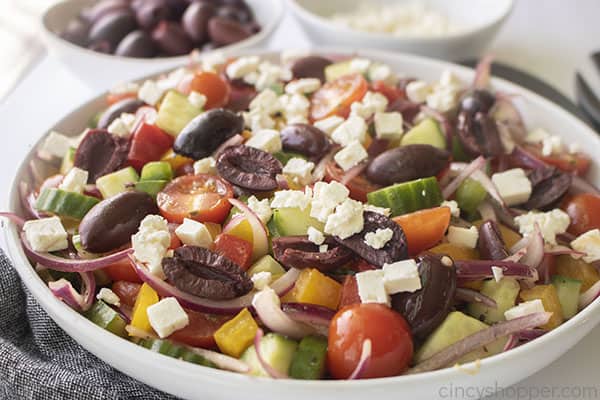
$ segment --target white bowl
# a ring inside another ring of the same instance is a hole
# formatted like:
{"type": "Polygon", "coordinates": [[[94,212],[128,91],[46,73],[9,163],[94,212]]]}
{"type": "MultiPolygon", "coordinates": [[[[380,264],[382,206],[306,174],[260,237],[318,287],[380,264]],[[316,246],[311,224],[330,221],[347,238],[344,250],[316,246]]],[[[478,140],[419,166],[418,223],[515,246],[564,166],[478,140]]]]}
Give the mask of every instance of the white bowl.
{"type": "MultiPolygon", "coordinates": [[[[330,400],[336,398],[349,400],[378,399],[429,399],[442,397],[452,387],[480,387],[485,389],[506,387],[523,379],[554,361],[581,339],[600,321],[600,298],[563,325],[530,343],[507,352],[482,360],[479,367],[474,363],[464,365],[461,369],[453,368],[413,375],[357,381],[309,381],[279,380],[251,377],[208,368],[177,360],[149,351],[99,328],[54,297],[35,272],[22,250],[17,230],[12,224],[7,224],[6,235],[9,254],[21,278],[37,300],[59,326],[85,348],[115,368],[151,386],[187,399],[230,399],[242,396],[246,400],[288,399],[330,400]]],[[[596,160],[600,160],[600,138],[581,121],[549,101],[527,90],[500,79],[493,79],[493,86],[498,90],[515,94],[525,106],[520,105],[526,122],[531,126],[544,128],[570,142],[576,140],[596,160]]],[[[360,55],[385,62],[398,71],[429,80],[437,79],[443,70],[450,69],[467,82],[474,77],[473,70],[448,63],[412,56],[373,51],[361,51],[360,55]]],[[[91,116],[105,105],[103,95],[90,101],[68,115],[53,127],[57,131],[74,134],[79,133],[91,116]]],[[[35,153],[35,146],[20,167],[11,188],[9,206],[11,211],[20,212],[18,183],[30,180],[27,166],[35,153]]],[[[589,175],[593,183],[600,184],[600,165],[594,164],[589,175]]],[[[314,53],[331,54],[352,54],[340,49],[323,49],[314,53]]],[[[269,52],[257,52],[266,58],[277,58],[279,53],[269,52]]],[[[252,53],[243,50],[239,55],[252,53]]]]}
{"type": "MultiPolygon", "coordinates": [[[[77,76],[90,86],[96,89],[104,89],[119,82],[127,81],[143,75],[160,71],[187,63],[188,56],[148,58],[135,58],[104,54],[81,47],[64,40],[59,35],[71,20],[76,17],[83,8],[95,2],[97,0],[64,0],[50,7],[44,14],[42,18],[42,30],[44,40],[50,52],[58,58],[77,76]]],[[[261,31],[244,40],[231,45],[223,47],[217,50],[226,53],[245,48],[256,48],[264,45],[282,19],[283,13],[283,7],[282,0],[246,0],[253,11],[256,19],[261,27],[261,31]]]]}
{"type": "Polygon", "coordinates": [[[349,11],[362,4],[385,5],[403,3],[416,3],[412,0],[288,0],[291,9],[304,30],[313,42],[321,46],[347,46],[353,49],[383,49],[416,54],[448,60],[458,61],[480,56],[497,32],[511,11],[514,0],[429,0],[425,2],[431,9],[438,11],[463,28],[460,32],[453,33],[437,37],[396,37],[380,33],[370,33],[351,29],[337,24],[328,19],[333,13],[349,11]]]}

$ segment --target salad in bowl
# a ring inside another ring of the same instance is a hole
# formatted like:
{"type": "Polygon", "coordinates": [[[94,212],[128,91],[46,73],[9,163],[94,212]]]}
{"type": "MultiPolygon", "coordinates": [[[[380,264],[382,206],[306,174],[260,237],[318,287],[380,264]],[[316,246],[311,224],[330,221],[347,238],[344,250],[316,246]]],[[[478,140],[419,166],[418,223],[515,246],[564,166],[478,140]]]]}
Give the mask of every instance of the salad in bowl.
{"type": "Polygon", "coordinates": [[[2,213],[19,227],[23,250],[53,295],[103,329],[154,352],[195,364],[256,376],[312,380],[380,378],[433,371],[506,352],[551,332],[591,304],[600,294],[600,218],[597,213],[600,192],[585,179],[592,160],[574,145],[543,129],[525,125],[511,93],[495,91],[490,87],[490,59],[481,61],[473,82],[466,82],[448,70],[433,82],[402,76],[385,63],[361,57],[286,54],[277,62],[252,55],[227,59],[214,56],[151,80],[123,85],[106,95],[106,108],[89,118],[89,127],[75,138],[52,131],[39,147],[31,166],[32,185],[21,182],[22,215],[2,213]]]}

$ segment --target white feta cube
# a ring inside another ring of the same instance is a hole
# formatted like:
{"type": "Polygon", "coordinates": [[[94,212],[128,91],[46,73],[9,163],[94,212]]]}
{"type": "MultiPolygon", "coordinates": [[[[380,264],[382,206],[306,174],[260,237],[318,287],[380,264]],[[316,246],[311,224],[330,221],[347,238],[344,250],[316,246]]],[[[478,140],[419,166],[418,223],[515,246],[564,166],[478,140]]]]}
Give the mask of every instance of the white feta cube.
{"type": "Polygon", "coordinates": [[[252,147],[271,153],[275,153],[282,150],[282,143],[280,134],[278,131],[271,129],[264,129],[255,133],[251,138],[247,140],[246,145],[252,147]]]}
{"type": "Polygon", "coordinates": [[[554,209],[547,212],[531,212],[515,217],[515,222],[519,227],[519,232],[524,236],[530,236],[535,230],[535,223],[539,226],[542,236],[547,243],[556,244],[556,235],[566,232],[567,229],[570,223],[570,217],[563,211],[559,209],[554,209]]]}
{"type": "Polygon", "coordinates": [[[71,192],[79,193],[83,192],[87,183],[88,177],[88,171],[75,167],[73,167],[65,176],[59,186],[59,190],[60,189],[71,192]]]}
{"type": "Polygon", "coordinates": [[[360,272],[355,275],[359,296],[362,303],[377,303],[389,306],[391,305],[390,297],[385,288],[384,281],[384,274],[383,270],[370,270],[368,271],[360,272]]]}
{"type": "Polygon", "coordinates": [[[325,237],[321,231],[311,226],[307,229],[307,232],[308,240],[317,245],[321,245],[325,242],[325,237]]]}
{"type": "Polygon", "coordinates": [[[521,303],[516,306],[509,309],[504,313],[506,320],[510,320],[514,319],[535,313],[541,312],[545,312],[545,310],[542,301],[539,299],[532,300],[521,303]]]}
{"type": "Polygon", "coordinates": [[[350,61],[349,67],[350,71],[361,74],[366,74],[371,64],[371,60],[364,58],[355,58],[350,61]]]}
{"type": "Polygon", "coordinates": [[[571,242],[571,247],[575,250],[587,254],[583,258],[584,262],[591,263],[600,260],[600,229],[594,229],[588,231],[581,235],[571,242]]]}
{"type": "Polygon", "coordinates": [[[450,226],[448,230],[447,238],[450,243],[459,246],[470,248],[472,249],[476,247],[478,239],[478,232],[477,228],[473,226],[469,228],[465,228],[454,226],[450,226]]]}
{"type": "Polygon", "coordinates": [[[202,54],[201,62],[201,66],[203,71],[217,72],[218,69],[227,62],[227,59],[222,51],[214,51],[206,54],[202,54]]]}
{"type": "Polygon", "coordinates": [[[194,170],[194,174],[216,174],[216,161],[214,157],[205,157],[205,158],[195,161],[193,165],[194,170]]]}
{"type": "Polygon", "coordinates": [[[317,182],[314,186],[314,192],[311,207],[310,216],[322,222],[326,222],[329,215],[333,213],[336,207],[347,199],[349,195],[349,190],[342,184],[336,181],[329,182],[331,183],[321,182],[317,182]]]}
{"type": "Polygon", "coordinates": [[[389,65],[376,63],[371,65],[368,71],[368,77],[371,82],[381,81],[387,84],[392,85],[396,83],[396,78],[393,73],[389,65]]]}
{"type": "Polygon", "coordinates": [[[70,138],[62,134],[55,131],[51,131],[45,139],[40,149],[41,151],[51,155],[52,156],[62,158],[69,150],[73,145],[70,138]]]}
{"type": "Polygon", "coordinates": [[[347,120],[343,122],[332,132],[331,137],[333,141],[343,146],[345,146],[354,141],[364,142],[367,134],[367,124],[363,118],[356,116],[350,116],[347,120]]]}
{"type": "Polygon", "coordinates": [[[499,193],[508,206],[518,205],[527,202],[532,192],[532,186],[530,181],[526,175],[524,170],[520,168],[515,168],[505,171],[496,173],[491,176],[492,181],[498,190],[499,193]]]}
{"type": "Polygon", "coordinates": [[[207,101],[207,97],[203,94],[196,91],[192,91],[188,96],[188,100],[190,104],[191,104],[195,107],[201,109],[205,106],[207,101]]]}
{"type": "Polygon", "coordinates": [[[184,217],[183,223],[176,228],[175,232],[177,236],[183,244],[209,248],[214,241],[210,232],[203,223],[190,219],[184,217]]]}
{"type": "Polygon", "coordinates": [[[447,201],[447,200],[442,202],[440,206],[443,207],[448,207],[450,210],[452,216],[457,218],[460,217],[460,209],[457,202],[453,200],[447,201]]]}
{"type": "Polygon", "coordinates": [[[301,158],[291,158],[286,164],[282,170],[283,174],[290,178],[294,182],[300,185],[309,185],[312,181],[312,171],[316,165],[312,162],[307,161],[301,158]]]}
{"type": "Polygon", "coordinates": [[[299,208],[302,210],[306,209],[310,204],[311,198],[310,193],[306,191],[292,190],[282,190],[274,192],[274,197],[271,203],[271,208],[299,208]]]}
{"type": "Polygon", "coordinates": [[[343,239],[345,239],[361,231],[364,227],[363,212],[363,206],[360,202],[350,199],[346,199],[345,201],[336,207],[334,213],[328,216],[324,230],[328,234],[337,236],[343,239]]]}
{"type": "Polygon", "coordinates": [[[285,92],[289,94],[307,94],[312,93],[316,91],[321,87],[321,83],[319,79],[315,78],[303,78],[299,79],[289,82],[285,87],[285,92]]]}
{"type": "Polygon", "coordinates": [[[146,80],[139,89],[138,94],[138,98],[143,101],[148,105],[155,106],[160,100],[165,92],[155,81],[151,80],[146,80]]]}
{"type": "Polygon", "coordinates": [[[136,118],[135,114],[126,113],[122,113],[119,117],[113,120],[107,129],[109,133],[122,138],[128,138],[131,134],[135,124],[136,118]]]}
{"type": "Polygon", "coordinates": [[[26,239],[33,250],[39,252],[49,252],[63,250],[68,248],[67,233],[63,226],[59,217],[56,216],[52,217],[26,221],[23,227],[26,239]]]}
{"type": "Polygon", "coordinates": [[[281,106],[277,94],[271,89],[266,89],[257,94],[252,100],[249,105],[249,110],[261,110],[270,115],[280,110],[281,106]]]}
{"type": "Polygon", "coordinates": [[[386,110],[388,102],[387,98],[381,94],[376,92],[372,92],[368,91],[360,102],[355,102],[351,104],[351,116],[357,116],[362,118],[366,120],[372,117],[375,113],[379,112],[383,112],[386,110]]]}
{"type": "Polygon", "coordinates": [[[391,214],[391,209],[382,207],[375,206],[370,204],[364,204],[363,210],[366,211],[374,212],[389,217],[391,214]]]}
{"type": "Polygon", "coordinates": [[[549,137],[550,137],[550,135],[547,131],[542,128],[536,128],[528,133],[525,138],[526,142],[535,144],[540,143],[545,139],[549,137]]]}
{"type": "Polygon", "coordinates": [[[269,204],[269,199],[265,198],[266,199],[258,200],[253,194],[248,200],[248,206],[261,220],[265,224],[271,219],[272,215],[272,210],[269,204]]]}
{"type": "Polygon", "coordinates": [[[441,87],[429,94],[426,99],[427,106],[443,113],[447,112],[455,108],[458,104],[458,93],[456,89],[449,87],[441,87]]]}
{"type": "Polygon", "coordinates": [[[331,136],[335,129],[341,125],[345,119],[339,116],[335,115],[333,116],[319,120],[313,123],[313,127],[314,126],[324,132],[327,136],[331,136]]]}
{"type": "Polygon", "coordinates": [[[409,100],[414,103],[423,103],[426,101],[427,97],[432,91],[431,86],[427,82],[420,80],[409,82],[406,86],[406,94],[409,100]]]}
{"type": "Polygon", "coordinates": [[[111,94],[120,95],[120,94],[135,93],[139,90],[140,86],[140,85],[134,82],[121,82],[112,87],[109,91],[111,94]]]}
{"type": "Polygon", "coordinates": [[[404,131],[403,124],[403,118],[401,113],[397,112],[376,112],[374,119],[376,136],[383,139],[395,140],[399,139],[404,131]]]}
{"type": "Polygon", "coordinates": [[[553,154],[557,154],[562,152],[563,146],[561,138],[557,136],[549,136],[542,139],[542,155],[547,157],[553,154]]]}
{"type": "Polygon", "coordinates": [[[462,86],[462,82],[455,73],[450,70],[446,69],[447,70],[442,71],[442,73],[439,80],[439,85],[443,87],[450,87],[458,89],[462,86]]]}
{"type": "Polygon", "coordinates": [[[334,159],[339,166],[345,171],[347,171],[369,157],[367,152],[360,142],[355,140],[346,145],[343,149],[339,151],[335,154],[334,159]]]}
{"type": "Polygon", "coordinates": [[[504,277],[503,270],[502,268],[496,266],[492,266],[491,268],[493,276],[496,282],[500,282],[503,277],[504,277]]]}
{"type": "Polygon", "coordinates": [[[319,251],[320,253],[324,253],[328,251],[328,245],[326,244],[324,244],[319,246],[319,251]]]}
{"type": "Polygon", "coordinates": [[[240,57],[229,64],[226,68],[226,73],[229,78],[233,79],[237,79],[242,78],[246,75],[257,70],[260,62],[259,56],[249,56],[247,57],[240,57]]]}
{"type": "Polygon", "coordinates": [[[414,292],[422,287],[417,264],[413,259],[408,259],[389,264],[384,264],[383,269],[383,280],[386,291],[389,295],[403,292],[414,292]]]}
{"type": "Polygon", "coordinates": [[[380,249],[384,247],[391,239],[393,235],[393,231],[389,228],[382,229],[378,229],[374,232],[366,232],[364,242],[371,247],[375,249],[380,249]]]}
{"type": "Polygon", "coordinates": [[[163,280],[165,277],[162,267],[162,259],[166,254],[171,242],[171,235],[168,226],[167,221],[159,215],[148,215],[142,221],[137,233],[132,236],[132,247],[134,251],[133,255],[139,261],[146,264],[150,272],[163,280]]]}
{"type": "Polygon", "coordinates": [[[167,297],[148,307],[146,311],[151,326],[161,339],[167,337],[176,331],[185,328],[189,323],[189,317],[175,297],[167,297]]]}
{"type": "Polygon", "coordinates": [[[120,305],[120,299],[111,289],[107,288],[101,288],[97,295],[96,296],[97,299],[102,301],[106,303],[106,304],[113,305],[117,307],[121,306],[120,305]]]}
{"type": "Polygon", "coordinates": [[[268,271],[261,271],[252,275],[250,278],[254,285],[254,289],[258,291],[260,291],[268,287],[271,283],[273,279],[272,273],[268,271]]]}

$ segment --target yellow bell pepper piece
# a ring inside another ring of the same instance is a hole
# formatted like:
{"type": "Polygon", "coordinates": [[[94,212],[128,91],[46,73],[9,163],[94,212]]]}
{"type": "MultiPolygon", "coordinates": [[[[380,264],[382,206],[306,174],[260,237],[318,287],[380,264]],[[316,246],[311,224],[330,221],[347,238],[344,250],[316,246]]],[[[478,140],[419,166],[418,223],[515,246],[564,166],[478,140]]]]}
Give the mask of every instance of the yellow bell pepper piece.
{"type": "Polygon", "coordinates": [[[301,273],[293,289],[283,297],[283,302],[290,302],[307,303],[319,305],[335,310],[338,308],[341,294],[342,285],[333,279],[323,274],[316,269],[304,269],[301,273]]]}
{"type": "Polygon", "coordinates": [[[214,339],[221,352],[230,356],[237,358],[251,345],[256,335],[258,328],[259,327],[246,307],[232,319],[223,324],[214,334],[214,339]]]}
{"type": "Polygon", "coordinates": [[[573,279],[582,281],[581,292],[585,292],[599,280],[600,280],[600,274],[596,268],[580,259],[578,261],[569,255],[561,255],[556,258],[556,274],[573,279]]]}
{"type": "Polygon", "coordinates": [[[547,324],[541,326],[542,329],[551,330],[557,327],[564,322],[564,318],[561,305],[556,290],[556,286],[549,284],[551,285],[537,285],[530,289],[522,290],[520,293],[520,297],[525,301],[540,299],[546,312],[552,312],[552,316],[547,324]]]}
{"type": "Polygon", "coordinates": [[[248,220],[244,218],[239,221],[232,229],[226,232],[229,235],[235,236],[239,238],[247,241],[253,244],[253,235],[252,228],[248,220]]]}
{"type": "Polygon", "coordinates": [[[147,308],[153,304],[158,303],[159,299],[157,292],[145,282],[141,287],[135,302],[132,315],[131,325],[139,329],[149,332],[153,331],[147,315],[147,308]]]}
{"type": "Polygon", "coordinates": [[[476,249],[472,249],[467,247],[459,246],[449,243],[442,243],[428,250],[430,252],[437,254],[444,254],[450,256],[454,260],[474,260],[479,259],[479,254],[476,249]]]}
{"type": "Polygon", "coordinates": [[[175,153],[173,149],[169,149],[161,158],[161,161],[165,161],[169,163],[174,171],[186,164],[190,164],[194,162],[194,160],[190,158],[185,157],[175,153]]]}

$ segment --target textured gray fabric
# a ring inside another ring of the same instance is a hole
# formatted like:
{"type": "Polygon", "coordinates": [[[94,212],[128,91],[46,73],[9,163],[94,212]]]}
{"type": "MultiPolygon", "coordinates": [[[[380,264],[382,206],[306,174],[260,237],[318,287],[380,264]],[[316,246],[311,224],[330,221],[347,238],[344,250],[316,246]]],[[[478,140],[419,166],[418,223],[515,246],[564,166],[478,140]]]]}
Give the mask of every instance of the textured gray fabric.
{"type": "Polygon", "coordinates": [[[6,400],[43,399],[71,399],[92,400],[117,399],[170,400],[175,398],[155,390],[117,371],[88,352],[75,342],[51,320],[24,286],[2,250],[0,248],[0,399],[6,400]]]}

